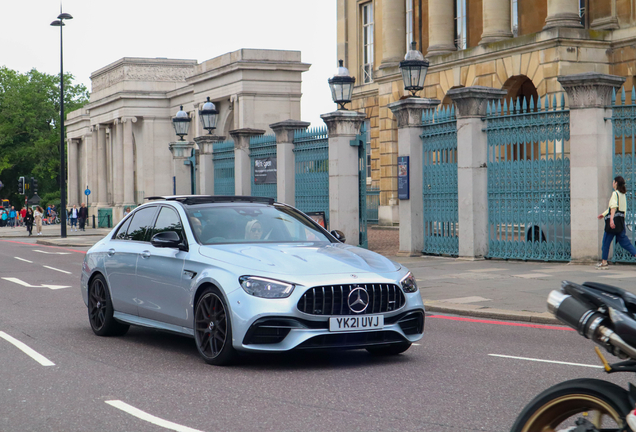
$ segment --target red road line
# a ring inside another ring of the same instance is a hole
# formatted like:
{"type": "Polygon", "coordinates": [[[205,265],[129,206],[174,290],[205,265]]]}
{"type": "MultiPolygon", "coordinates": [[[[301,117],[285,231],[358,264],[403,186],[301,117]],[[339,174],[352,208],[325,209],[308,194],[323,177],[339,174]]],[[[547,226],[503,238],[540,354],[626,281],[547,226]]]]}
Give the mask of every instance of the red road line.
{"type": "Polygon", "coordinates": [[[82,251],[73,249],[66,248],[54,246],[44,245],[18,241],[6,240],[0,239],[0,241],[21,244],[28,245],[36,247],[46,247],[51,248],[60,249],[73,252],[86,254],[86,251],[82,251]]]}
{"type": "Polygon", "coordinates": [[[576,331],[573,329],[568,327],[562,326],[542,325],[538,324],[530,324],[511,322],[502,321],[486,320],[469,318],[459,317],[446,316],[442,315],[431,315],[426,318],[434,318],[445,319],[449,320],[470,322],[488,324],[503,325],[508,326],[525,327],[541,329],[559,330],[570,331],[576,331]]]}

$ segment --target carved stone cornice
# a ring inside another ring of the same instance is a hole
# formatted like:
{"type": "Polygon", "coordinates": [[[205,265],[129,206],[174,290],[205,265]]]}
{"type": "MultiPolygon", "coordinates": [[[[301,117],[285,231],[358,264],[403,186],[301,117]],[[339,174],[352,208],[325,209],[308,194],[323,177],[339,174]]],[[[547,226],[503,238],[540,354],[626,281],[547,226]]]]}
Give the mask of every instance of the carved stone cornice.
{"type": "Polygon", "coordinates": [[[487,111],[488,102],[496,101],[506,96],[507,91],[483,86],[471,86],[451,89],[446,93],[454,103],[457,109],[457,118],[485,117],[487,111]]]}
{"type": "Polygon", "coordinates": [[[366,119],[366,115],[357,111],[340,110],[325,114],[320,116],[327,125],[329,137],[348,136],[354,136],[359,133],[362,122],[366,119]]]}
{"type": "Polygon", "coordinates": [[[213,147],[214,143],[218,142],[225,141],[226,137],[225,136],[207,135],[202,135],[204,136],[195,137],[194,140],[199,148],[199,153],[204,155],[213,154],[213,147]]]}
{"type": "Polygon", "coordinates": [[[303,130],[310,126],[310,122],[306,122],[288,119],[283,121],[271,124],[268,126],[272,129],[276,136],[277,143],[293,143],[294,134],[296,130],[303,130]]]}
{"type": "Polygon", "coordinates": [[[169,82],[173,81],[180,82],[185,82],[188,77],[194,72],[194,65],[190,64],[178,65],[144,64],[137,64],[123,63],[112,69],[91,77],[91,88],[94,93],[114,85],[123,81],[140,81],[155,82],[160,81],[169,82]]]}
{"type": "Polygon", "coordinates": [[[229,131],[230,134],[234,141],[235,149],[245,150],[249,151],[249,141],[252,136],[259,136],[264,134],[266,130],[247,128],[238,129],[229,131]]]}
{"type": "Polygon", "coordinates": [[[183,159],[191,157],[191,152],[194,147],[194,142],[184,141],[177,141],[169,144],[169,148],[173,156],[173,159],[183,159]]]}
{"type": "Polygon", "coordinates": [[[598,108],[603,108],[609,106],[611,102],[612,89],[620,89],[626,78],[613,75],[591,72],[586,73],[576,74],[558,77],[557,79],[568,95],[569,109],[598,108]]]}
{"type": "Polygon", "coordinates": [[[439,99],[417,98],[412,97],[406,99],[400,100],[389,104],[388,107],[393,113],[397,120],[398,124],[398,128],[413,127],[421,127],[422,123],[422,114],[423,110],[433,108],[441,103],[439,99]]]}
{"type": "Polygon", "coordinates": [[[131,116],[127,116],[129,117],[123,117],[119,120],[123,123],[127,123],[125,122],[131,121],[132,123],[136,123],[137,121],[137,117],[131,116]]]}

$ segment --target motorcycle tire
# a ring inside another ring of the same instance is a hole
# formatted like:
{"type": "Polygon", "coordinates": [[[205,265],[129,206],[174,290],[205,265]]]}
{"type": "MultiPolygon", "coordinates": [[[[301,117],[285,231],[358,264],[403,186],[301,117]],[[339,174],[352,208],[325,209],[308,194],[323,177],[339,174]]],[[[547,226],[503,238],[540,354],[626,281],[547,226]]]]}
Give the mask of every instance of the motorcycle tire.
{"type": "Polygon", "coordinates": [[[628,391],[612,383],[595,379],[575,379],[560,383],[546,390],[537,396],[525,407],[516,420],[510,432],[539,432],[545,430],[558,430],[557,427],[564,421],[578,414],[593,412],[598,412],[603,416],[609,416],[618,426],[619,431],[626,424],[625,417],[631,410],[628,397],[628,391]]]}

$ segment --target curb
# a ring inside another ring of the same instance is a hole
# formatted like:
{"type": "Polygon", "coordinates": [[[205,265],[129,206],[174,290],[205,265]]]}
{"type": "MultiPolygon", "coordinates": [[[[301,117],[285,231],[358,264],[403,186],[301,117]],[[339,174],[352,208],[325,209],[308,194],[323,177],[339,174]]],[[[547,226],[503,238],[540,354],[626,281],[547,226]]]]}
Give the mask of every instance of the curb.
{"type": "Polygon", "coordinates": [[[534,312],[506,310],[502,309],[488,308],[472,305],[445,303],[437,301],[424,301],[426,312],[435,312],[474,317],[479,318],[485,318],[512,321],[530,322],[540,324],[553,324],[564,325],[559,321],[553,315],[547,312],[542,313],[534,312]]]}
{"type": "Polygon", "coordinates": [[[70,241],[60,242],[56,242],[55,240],[37,239],[36,244],[51,246],[64,247],[91,247],[100,240],[101,240],[102,236],[92,243],[91,241],[85,242],[81,242],[77,241],[77,242],[70,241]]]}

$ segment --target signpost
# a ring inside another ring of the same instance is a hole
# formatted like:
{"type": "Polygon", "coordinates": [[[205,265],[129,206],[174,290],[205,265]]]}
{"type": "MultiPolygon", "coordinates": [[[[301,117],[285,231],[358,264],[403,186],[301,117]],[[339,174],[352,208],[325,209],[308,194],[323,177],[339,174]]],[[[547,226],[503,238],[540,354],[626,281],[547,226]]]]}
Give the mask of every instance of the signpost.
{"type": "Polygon", "coordinates": [[[88,198],[91,193],[90,189],[89,189],[87,184],[86,191],[85,189],[84,193],[86,196],[87,201],[86,203],[88,208],[88,198]]]}

